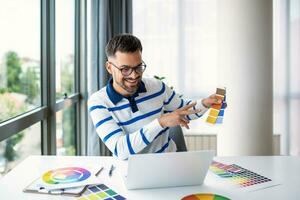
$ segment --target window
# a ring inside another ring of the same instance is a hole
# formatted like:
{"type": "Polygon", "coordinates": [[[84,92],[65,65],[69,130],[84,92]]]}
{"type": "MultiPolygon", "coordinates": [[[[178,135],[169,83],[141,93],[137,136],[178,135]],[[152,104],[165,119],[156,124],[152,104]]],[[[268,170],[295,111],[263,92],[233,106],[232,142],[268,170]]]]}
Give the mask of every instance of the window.
{"type": "MultiPolygon", "coordinates": [[[[218,78],[220,77],[218,66],[218,35],[218,0],[188,0],[176,1],[168,0],[164,1],[154,0],[143,1],[133,0],[133,33],[141,39],[143,46],[143,58],[148,65],[146,72],[149,76],[156,75],[162,77],[166,77],[166,81],[169,85],[174,87],[177,92],[194,99],[202,98],[215,91],[215,85],[219,86],[218,78]]],[[[300,155],[300,128],[299,124],[300,114],[300,58],[299,54],[300,50],[300,0],[275,0],[273,3],[273,64],[274,95],[273,108],[273,129],[275,134],[281,135],[281,154],[285,154],[300,155]]],[[[185,132],[206,133],[217,132],[218,127],[208,127],[203,121],[191,122],[191,129],[185,132]]]]}
{"type": "MultiPolygon", "coordinates": [[[[56,19],[56,44],[55,42],[56,50],[56,98],[57,100],[69,97],[69,96],[74,94],[76,92],[75,85],[75,0],[66,0],[64,1],[56,1],[56,19]]],[[[56,153],[59,155],[75,155],[75,141],[76,133],[75,129],[76,111],[76,107],[72,106],[60,111],[56,113],[56,153]]]]}
{"type": "Polygon", "coordinates": [[[75,33],[75,0],[65,0],[63,1],[56,1],[56,36],[55,40],[56,50],[56,99],[60,99],[65,97],[65,95],[69,95],[75,93],[75,62],[74,57],[75,49],[74,51],[75,33]]]}
{"type": "MultiPolygon", "coordinates": [[[[215,87],[219,85],[218,78],[218,72],[217,53],[218,49],[217,38],[217,0],[186,0],[178,1],[168,0],[164,1],[154,0],[143,1],[133,0],[133,34],[140,38],[143,46],[143,57],[148,67],[144,74],[152,77],[156,75],[160,77],[165,77],[165,81],[169,86],[173,86],[177,93],[183,94],[186,98],[197,99],[205,97],[216,91],[215,87]]],[[[210,133],[214,132],[219,128],[208,126],[205,122],[205,116],[196,121],[192,121],[189,130],[183,130],[187,133],[191,132],[196,133],[210,133]]]]}
{"type": "Polygon", "coordinates": [[[299,132],[300,128],[299,126],[300,110],[300,80],[299,76],[300,72],[300,59],[299,55],[300,49],[300,1],[296,0],[285,1],[275,0],[273,2],[274,34],[273,38],[274,48],[273,56],[274,54],[274,68],[273,72],[274,82],[274,102],[273,106],[274,110],[274,132],[281,135],[281,153],[287,155],[300,155],[300,136],[299,132]]]}
{"type": "Polygon", "coordinates": [[[81,80],[85,77],[86,66],[85,43],[86,39],[85,20],[86,1],[80,0],[51,1],[47,0],[29,0],[25,2],[21,0],[0,1],[0,23],[1,29],[0,46],[0,173],[4,174],[20,161],[29,155],[35,154],[52,155],[50,154],[67,155],[84,154],[85,150],[85,127],[86,120],[79,120],[86,118],[86,99],[81,97],[86,91],[85,82],[81,80]]]}
{"type": "Polygon", "coordinates": [[[7,173],[10,170],[20,162],[30,155],[40,155],[41,153],[41,127],[40,123],[37,123],[22,131],[0,142],[0,177],[7,173]]]}
{"type": "Polygon", "coordinates": [[[41,78],[40,45],[40,0],[30,0],[26,1],[18,0],[12,0],[10,1],[2,1],[0,7],[0,21],[1,33],[0,42],[1,46],[0,51],[0,122],[11,118],[33,109],[41,105],[41,91],[40,82],[41,78]]]}
{"type": "Polygon", "coordinates": [[[75,155],[75,139],[76,133],[75,128],[76,130],[75,121],[76,107],[72,106],[67,108],[56,113],[56,133],[57,151],[57,155],[75,155]]]}

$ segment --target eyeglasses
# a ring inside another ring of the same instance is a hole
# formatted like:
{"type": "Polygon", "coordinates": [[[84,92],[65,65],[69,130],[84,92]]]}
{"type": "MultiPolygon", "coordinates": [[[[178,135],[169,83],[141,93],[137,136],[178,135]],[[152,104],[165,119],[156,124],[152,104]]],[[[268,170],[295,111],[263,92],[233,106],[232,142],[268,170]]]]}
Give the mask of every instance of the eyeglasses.
{"type": "Polygon", "coordinates": [[[145,71],[146,67],[146,65],[143,60],[142,63],[134,67],[129,67],[131,66],[124,65],[120,67],[116,66],[114,63],[107,61],[122,72],[120,73],[124,76],[129,76],[134,70],[137,74],[141,74],[145,71]]]}

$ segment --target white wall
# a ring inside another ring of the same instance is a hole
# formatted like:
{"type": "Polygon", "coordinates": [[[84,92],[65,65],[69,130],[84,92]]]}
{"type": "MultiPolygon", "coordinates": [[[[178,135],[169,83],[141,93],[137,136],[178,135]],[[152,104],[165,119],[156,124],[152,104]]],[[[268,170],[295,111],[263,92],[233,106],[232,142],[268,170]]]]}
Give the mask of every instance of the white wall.
{"type": "Polygon", "coordinates": [[[226,119],[222,128],[218,134],[218,155],[271,155],[272,151],[272,83],[272,0],[223,0],[218,2],[219,22],[218,21],[219,33],[219,77],[223,77],[223,83],[227,88],[228,104],[228,108],[225,114],[226,119]]]}

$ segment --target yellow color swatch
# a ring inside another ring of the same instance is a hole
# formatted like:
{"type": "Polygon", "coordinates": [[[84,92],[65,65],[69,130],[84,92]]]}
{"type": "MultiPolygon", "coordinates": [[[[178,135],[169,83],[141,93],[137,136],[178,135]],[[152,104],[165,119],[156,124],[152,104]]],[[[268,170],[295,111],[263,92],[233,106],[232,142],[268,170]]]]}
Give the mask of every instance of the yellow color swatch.
{"type": "Polygon", "coordinates": [[[209,115],[209,116],[218,117],[218,115],[220,111],[215,109],[211,109],[209,115]]]}
{"type": "Polygon", "coordinates": [[[98,197],[94,194],[90,194],[89,196],[88,194],[88,199],[91,200],[98,200],[98,197]]]}
{"type": "Polygon", "coordinates": [[[209,115],[206,121],[206,122],[214,124],[216,123],[216,120],[217,118],[210,116],[209,115]]]}
{"type": "Polygon", "coordinates": [[[102,198],[108,197],[107,196],[107,194],[103,192],[101,192],[97,193],[98,196],[102,198]]]}

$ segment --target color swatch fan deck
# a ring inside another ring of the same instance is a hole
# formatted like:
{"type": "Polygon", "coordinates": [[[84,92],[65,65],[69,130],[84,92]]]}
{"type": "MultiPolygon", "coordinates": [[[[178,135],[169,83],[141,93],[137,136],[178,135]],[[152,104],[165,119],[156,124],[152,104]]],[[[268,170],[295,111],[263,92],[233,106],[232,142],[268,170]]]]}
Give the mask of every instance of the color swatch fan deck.
{"type": "Polygon", "coordinates": [[[220,104],[213,104],[210,109],[210,111],[206,120],[206,122],[210,123],[211,124],[222,124],[223,122],[224,112],[226,104],[226,90],[221,88],[217,88],[216,95],[217,99],[221,100],[223,102],[220,104]]]}

